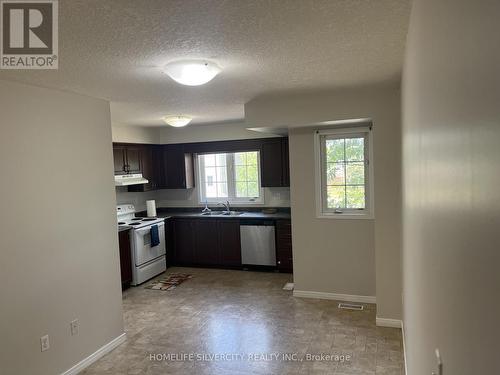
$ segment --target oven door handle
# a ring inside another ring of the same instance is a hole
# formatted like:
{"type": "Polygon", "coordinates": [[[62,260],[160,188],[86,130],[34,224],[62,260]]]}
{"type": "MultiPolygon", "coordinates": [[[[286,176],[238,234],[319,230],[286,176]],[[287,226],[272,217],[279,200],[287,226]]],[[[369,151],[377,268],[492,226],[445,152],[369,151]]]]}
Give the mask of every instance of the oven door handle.
{"type": "MultiPolygon", "coordinates": [[[[149,232],[151,230],[151,226],[146,226],[148,227],[144,227],[136,229],[135,230],[136,233],[140,233],[149,232]]],[[[160,228],[164,226],[164,223],[160,223],[156,224],[153,225],[157,225],[160,228]]]]}

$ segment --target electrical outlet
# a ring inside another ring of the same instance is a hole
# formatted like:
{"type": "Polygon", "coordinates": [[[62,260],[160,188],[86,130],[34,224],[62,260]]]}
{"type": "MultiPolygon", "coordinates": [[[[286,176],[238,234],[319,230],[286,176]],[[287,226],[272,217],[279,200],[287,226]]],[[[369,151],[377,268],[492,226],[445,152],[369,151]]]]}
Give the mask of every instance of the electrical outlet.
{"type": "Polygon", "coordinates": [[[77,319],[74,320],[70,322],[70,327],[71,335],[73,336],[78,334],[79,332],[79,320],[77,319]]]}
{"type": "Polygon", "coordinates": [[[40,338],[41,351],[43,352],[46,351],[50,348],[49,335],[45,335],[40,338]]]}

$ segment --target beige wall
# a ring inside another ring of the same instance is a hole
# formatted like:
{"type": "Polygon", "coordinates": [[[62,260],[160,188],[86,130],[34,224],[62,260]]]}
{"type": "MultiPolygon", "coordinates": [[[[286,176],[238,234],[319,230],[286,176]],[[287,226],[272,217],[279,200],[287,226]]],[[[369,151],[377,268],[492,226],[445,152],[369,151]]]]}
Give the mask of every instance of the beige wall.
{"type": "Polygon", "coordinates": [[[351,295],[374,296],[376,292],[375,287],[375,265],[374,222],[370,220],[349,220],[317,219],[315,208],[314,157],[313,129],[292,129],[289,136],[291,173],[292,219],[295,290],[347,294],[351,295]]]}
{"type": "Polygon", "coordinates": [[[400,91],[398,87],[372,87],[345,90],[289,95],[275,95],[258,97],[245,105],[246,122],[258,126],[288,126],[292,128],[301,128],[318,122],[359,118],[371,118],[373,122],[375,193],[375,221],[360,220],[315,219],[313,142],[312,127],[307,130],[291,130],[290,137],[291,196],[294,251],[294,277],[297,289],[302,290],[361,295],[377,295],[377,317],[389,319],[401,319],[401,229],[400,100],[400,91]]]}
{"type": "Polygon", "coordinates": [[[2,259],[0,263],[0,333],[0,373],[10,375],[51,375],[63,372],[121,334],[123,330],[118,248],[115,213],[109,104],[104,101],[57,91],[0,81],[0,159],[2,175],[0,194],[3,198],[0,231],[2,259]],[[45,352],[40,352],[40,337],[49,333],[51,348],[45,352]],[[70,336],[70,322],[74,319],[80,320],[80,334],[70,336]]]}
{"type": "MultiPolygon", "coordinates": [[[[242,139],[276,137],[275,135],[247,130],[244,122],[211,124],[188,126],[184,128],[175,128],[168,126],[157,128],[145,128],[129,126],[113,126],[113,140],[123,142],[152,143],[164,144],[231,140],[242,139]]],[[[162,190],[144,193],[136,193],[128,192],[126,188],[116,188],[116,196],[118,204],[133,203],[137,210],[145,210],[145,201],[151,199],[156,200],[158,207],[200,207],[197,188],[185,190],[162,190]]],[[[248,206],[290,207],[290,188],[264,188],[265,204],[248,206]]]]}
{"type": "Polygon", "coordinates": [[[248,125],[244,122],[236,122],[234,123],[229,123],[211,124],[187,126],[183,128],[175,128],[168,126],[162,127],[160,139],[162,144],[198,142],[245,139],[274,137],[275,135],[247,130],[248,125]]]}
{"type": "Polygon", "coordinates": [[[500,374],[498,348],[500,305],[499,299],[500,231],[500,147],[500,24],[498,20],[500,1],[422,0],[413,3],[405,66],[403,111],[404,115],[404,323],[406,340],[408,375],[429,374],[436,369],[434,349],[439,347],[443,360],[445,374],[500,374]]]}
{"type": "Polygon", "coordinates": [[[118,124],[112,124],[112,138],[113,142],[136,143],[151,144],[155,144],[160,142],[160,127],[153,127],[133,126],[118,124]]]}
{"type": "MultiPolygon", "coordinates": [[[[197,187],[190,189],[168,189],[146,192],[128,192],[126,187],[117,187],[116,192],[117,204],[134,204],[136,211],[146,210],[146,200],[154,199],[156,202],[157,207],[202,207],[204,204],[199,203],[199,191],[197,187]]],[[[242,207],[290,207],[290,190],[287,186],[282,188],[263,188],[265,200],[263,204],[234,204],[235,206],[242,207]]],[[[210,208],[216,204],[209,204],[210,208]]]]}

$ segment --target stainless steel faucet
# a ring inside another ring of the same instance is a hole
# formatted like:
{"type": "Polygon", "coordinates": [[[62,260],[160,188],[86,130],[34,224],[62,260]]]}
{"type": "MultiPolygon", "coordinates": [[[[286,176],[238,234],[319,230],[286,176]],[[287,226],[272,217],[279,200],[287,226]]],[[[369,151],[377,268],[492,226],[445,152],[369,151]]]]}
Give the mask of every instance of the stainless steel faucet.
{"type": "Polygon", "coordinates": [[[228,200],[224,203],[225,202],[220,202],[216,204],[219,205],[223,205],[226,209],[227,210],[223,211],[223,214],[229,214],[231,213],[230,204],[228,200]]]}

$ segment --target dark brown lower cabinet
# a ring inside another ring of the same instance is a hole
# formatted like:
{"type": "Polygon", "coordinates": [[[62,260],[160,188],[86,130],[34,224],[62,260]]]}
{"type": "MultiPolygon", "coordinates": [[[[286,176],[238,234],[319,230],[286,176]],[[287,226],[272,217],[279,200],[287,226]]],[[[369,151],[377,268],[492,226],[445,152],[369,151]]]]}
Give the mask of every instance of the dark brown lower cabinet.
{"type": "Polygon", "coordinates": [[[220,256],[220,252],[217,231],[217,221],[208,219],[208,220],[201,219],[196,221],[195,219],[193,228],[194,232],[195,246],[194,250],[195,258],[195,263],[201,265],[214,266],[219,264],[220,256]]]}
{"type": "Polygon", "coordinates": [[[195,260],[194,251],[195,244],[194,233],[194,221],[191,219],[174,219],[172,227],[173,232],[174,252],[173,256],[174,258],[174,264],[185,265],[189,265],[193,264],[195,260]]]}
{"type": "Polygon", "coordinates": [[[240,230],[240,224],[238,220],[218,220],[217,226],[219,238],[220,260],[221,265],[229,267],[236,267],[241,266],[241,253],[240,230]]]}
{"type": "Polygon", "coordinates": [[[119,231],[119,244],[120,262],[121,278],[122,288],[126,288],[129,287],[132,280],[132,271],[131,252],[129,231],[119,231]]]}
{"type": "Polygon", "coordinates": [[[281,219],[276,221],[276,257],[277,267],[279,271],[284,272],[293,272],[293,262],[292,243],[291,224],[291,220],[281,219]]]}
{"type": "MultiPolygon", "coordinates": [[[[241,267],[240,220],[207,218],[173,218],[171,222],[171,237],[173,244],[172,264],[179,265],[218,266],[232,268],[241,267]]],[[[282,272],[293,272],[292,251],[291,221],[284,219],[276,220],[276,249],[277,269],[282,272]]]]}
{"type": "Polygon", "coordinates": [[[173,220],[172,230],[173,234],[173,263],[180,265],[191,265],[210,266],[233,267],[241,266],[241,253],[240,242],[239,221],[226,219],[222,220],[212,219],[186,219],[181,218],[173,220]]]}

